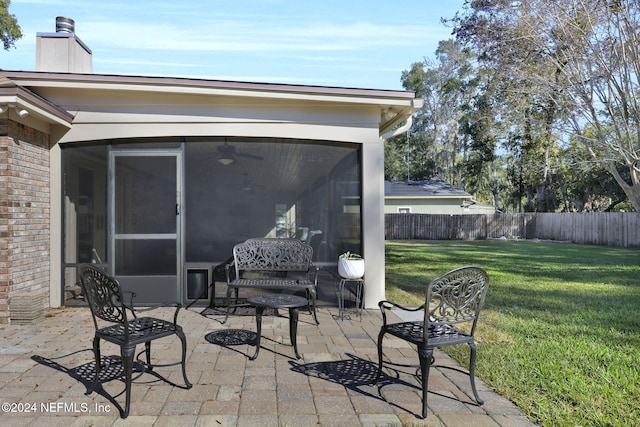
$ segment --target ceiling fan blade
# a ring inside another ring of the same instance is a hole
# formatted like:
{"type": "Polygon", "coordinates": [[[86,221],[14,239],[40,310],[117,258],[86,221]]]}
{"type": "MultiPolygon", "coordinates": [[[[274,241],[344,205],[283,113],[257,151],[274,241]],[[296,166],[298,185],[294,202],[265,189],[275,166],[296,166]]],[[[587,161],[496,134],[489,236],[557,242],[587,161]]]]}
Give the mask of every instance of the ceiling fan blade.
{"type": "Polygon", "coordinates": [[[265,159],[261,156],[252,154],[245,153],[235,152],[236,155],[257,160],[263,160],[265,159]]]}
{"type": "Polygon", "coordinates": [[[228,156],[240,156],[257,160],[263,160],[265,159],[261,156],[248,153],[244,153],[236,151],[236,147],[226,142],[225,143],[217,147],[218,153],[228,156]]]}

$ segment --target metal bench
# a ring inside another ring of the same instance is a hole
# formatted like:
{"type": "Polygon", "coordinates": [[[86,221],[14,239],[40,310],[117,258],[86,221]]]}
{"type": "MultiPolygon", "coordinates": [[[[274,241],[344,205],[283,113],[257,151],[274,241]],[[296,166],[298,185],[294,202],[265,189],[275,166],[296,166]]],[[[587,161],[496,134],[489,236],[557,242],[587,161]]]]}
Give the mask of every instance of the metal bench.
{"type": "Polygon", "coordinates": [[[233,251],[233,261],[226,266],[227,287],[227,309],[225,319],[223,323],[227,321],[231,309],[238,306],[238,289],[243,288],[266,290],[293,291],[305,291],[311,312],[316,323],[319,324],[316,312],[316,294],[318,270],[312,263],[313,250],[311,246],[297,239],[289,238],[252,238],[234,246],[233,251]],[[232,293],[235,293],[235,301],[231,304],[232,293]],[[232,280],[232,272],[236,273],[232,280]]]}

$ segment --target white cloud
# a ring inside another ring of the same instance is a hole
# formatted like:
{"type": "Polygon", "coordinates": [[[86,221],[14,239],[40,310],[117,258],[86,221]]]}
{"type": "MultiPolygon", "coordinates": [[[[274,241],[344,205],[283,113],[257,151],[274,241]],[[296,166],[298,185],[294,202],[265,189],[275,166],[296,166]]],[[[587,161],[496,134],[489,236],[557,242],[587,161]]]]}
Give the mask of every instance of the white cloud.
{"type": "Polygon", "coordinates": [[[252,23],[235,21],[212,22],[205,26],[190,26],[186,28],[175,25],[123,22],[109,23],[102,21],[84,22],[83,40],[90,41],[93,46],[105,45],[112,48],[129,49],[154,49],[170,51],[255,52],[311,52],[350,51],[375,48],[381,49],[402,46],[420,46],[438,35],[433,33],[428,27],[417,25],[384,25],[359,22],[345,25],[327,24],[312,24],[308,26],[285,26],[270,24],[257,26],[252,23]]]}

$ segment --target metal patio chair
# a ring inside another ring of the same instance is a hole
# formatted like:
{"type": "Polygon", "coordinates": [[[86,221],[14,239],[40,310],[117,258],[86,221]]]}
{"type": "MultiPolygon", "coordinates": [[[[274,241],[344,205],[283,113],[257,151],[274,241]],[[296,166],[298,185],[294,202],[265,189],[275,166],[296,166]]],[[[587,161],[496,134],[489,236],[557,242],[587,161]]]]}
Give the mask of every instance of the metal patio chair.
{"type": "Polygon", "coordinates": [[[126,404],[121,414],[121,418],[127,418],[130,409],[132,374],[134,362],[135,349],[138,344],[145,343],[146,363],[138,361],[142,364],[144,370],[152,371],[155,365],[151,364],[151,341],[176,334],[182,343],[181,362],[159,365],[155,366],[173,366],[181,363],[183,377],[187,389],[193,387],[187,378],[185,365],[186,355],[186,339],[182,329],[177,323],[177,318],[181,305],[175,303],[159,305],[143,309],[134,309],[133,304],[126,304],[123,297],[123,292],[119,283],[100,268],[93,265],[85,264],[80,266],[80,277],[83,294],[91,310],[95,327],[95,334],[93,342],[93,350],[95,358],[95,376],[92,384],[85,394],[91,394],[98,384],[102,368],[100,350],[100,339],[104,340],[120,346],[122,363],[125,377],[126,404]],[[137,317],[136,312],[147,311],[162,306],[176,306],[173,322],[153,317],[137,317]],[[100,326],[98,319],[109,323],[105,326],[100,326]],[[131,312],[132,318],[127,315],[127,311],[131,312]]]}
{"type": "Polygon", "coordinates": [[[415,308],[408,308],[390,301],[380,301],[379,306],[382,312],[383,324],[378,336],[378,369],[375,384],[379,382],[382,372],[383,359],[382,344],[384,335],[388,333],[401,339],[417,345],[422,386],[422,418],[427,416],[427,399],[429,370],[434,361],[433,353],[435,348],[460,344],[468,344],[470,348],[470,364],[469,373],[472,391],[478,404],[484,403],[478,395],[475,384],[476,345],[474,339],[474,334],[480,311],[484,302],[489,283],[489,279],[485,271],[478,267],[467,266],[457,268],[431,280],[427,288],[425,304],[415,308]],[[415,312],[423,311],[423,320],[394,323],[387,323],[387,310],[395,309],[415,312]],[[463,323],[468,323],[469,327],[464,330],[459,326],[463,323]]]}

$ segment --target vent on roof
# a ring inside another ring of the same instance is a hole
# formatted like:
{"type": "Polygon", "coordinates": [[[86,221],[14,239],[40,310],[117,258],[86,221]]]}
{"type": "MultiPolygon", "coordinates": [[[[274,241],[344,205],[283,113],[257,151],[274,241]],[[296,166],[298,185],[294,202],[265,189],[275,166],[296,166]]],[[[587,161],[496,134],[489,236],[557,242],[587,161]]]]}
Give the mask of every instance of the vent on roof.
{"type": "Polygon", "coordinates": [[[75,23],[73,19],[68,18],[60,16],[56,18],[56,32],[74,33],[75,31],[75,23]]]}

